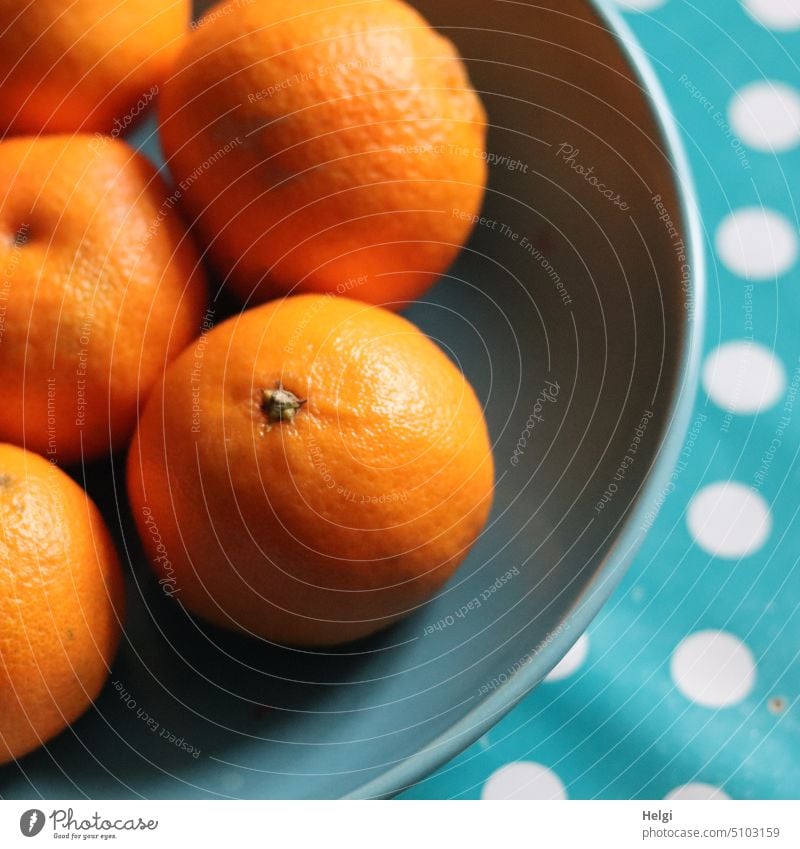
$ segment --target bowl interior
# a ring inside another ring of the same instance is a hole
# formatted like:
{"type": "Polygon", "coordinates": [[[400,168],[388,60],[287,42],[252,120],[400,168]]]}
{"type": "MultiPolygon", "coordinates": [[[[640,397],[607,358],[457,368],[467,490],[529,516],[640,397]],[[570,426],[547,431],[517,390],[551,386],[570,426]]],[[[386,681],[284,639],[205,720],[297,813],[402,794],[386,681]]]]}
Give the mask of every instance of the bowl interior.
{"type": "MultiPolygon", "coordinates": [[[[660,449],[678,384],[687,323],[681,217],[673,170],[647,98],[616,41],[589,3],[569,0],[530,3],[493,0],[422,0],[413,4],[459,46],[490,115],[491,180],[483,217],[451,273],[406,313],[456,359],[484,401],[497,463],[497,494],[490,525],[462,569],[436,598],[405,622],[370,641],[332,653],[272,648],[203,626],[159,593],[142,558],[124,503],[123,457],[90,472],[88,482],[130,558],[128,637],[96,707],[48,747],[0,771],[0,795],[7,797],[336,797],[360,791],[404,761],[426,749],[427,766],[449,752],[454,738],[465,746],[513,699],[509,681],[536,683],[557,658],[536,664],[542,648],[555,640],[563,654],[581,630],[565,619],[595,585],[606,559],[628,554],[614,547],[620,527],[660,449]]],[[[387,778],[380,792],[400,789],[387,778]]]]}

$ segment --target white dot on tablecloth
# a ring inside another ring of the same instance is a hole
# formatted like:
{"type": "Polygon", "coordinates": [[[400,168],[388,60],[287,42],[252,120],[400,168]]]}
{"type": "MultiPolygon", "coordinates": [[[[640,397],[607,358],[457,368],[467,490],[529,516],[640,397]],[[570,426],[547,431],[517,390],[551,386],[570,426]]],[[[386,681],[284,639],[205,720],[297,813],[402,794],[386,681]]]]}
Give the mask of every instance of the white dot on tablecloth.
{"type": "Polygon", "coordinates": [[[560,800],[568,798],[565,789],[561,781],[555,773],[540,764],[527,761],[521,761],[506,765],[495,771],[484,784],[481,795],[484,800],[503,799],[528,800],[560,800]]]}
{"type": "Polygon", "coordinates": [[[582,634],[566,655],[562,659],[545,678],[545,682],[559,681],[570,676],[576,672],[584,662],[588,653],[589,643],[587,634],[582,634]]]}
{"type": "Polygon", "coordinates": [[[684,784],[677,787],[670,791],[664,798],[667,800],[727,800],[731,797],[720,788],[709,784],[698,782],[684,784]]]}
{"type": "Polygon", "coordinates": [[[741,414],[752,414],[773,406],[783,396],[786,386],[786,373],[781,361],[762,345],[750,342],[733,341],[719,346],[706,359],[703,371],[703,385],[710,398],[719,406],[728,411],[741,414]]]}
{"type": "Polygon", "coordinates": [[[616,4],[626,11],[637,11],[642,12],[647,11],[651,11],[664,5],[667,0],[615,0],[616,4]]]}
{"type": "Polygon", "coordinates": [[[793,87],[777,81],[760,81],[749,84],[738,91],[731,103],[729,111],[729,121],[732,129],[742,142],[755,149],[773,152],[786,151],[800,144],[800,93],[793,87]]]}
{"type": "Polygon", "coordinates": [[[798,254],[798,242],[796,229],[786,217],[772,210],[756,207],[746,207],[735,211],[726,217],[719,226],[716,236],[717,251],[723,263],[733,272],[750,280],[768,280],[789,270],[796,261],[798,254]]]}
{"type": "Polygon", "coordinates": [[[800,28],[800,0],[744,0],[745,7],[756,20],[765,26],[779,30],[789,30],[800,28]]]}
{"type": "Polygon", "coordinates": [[[682,640],[673,653],[671,661],[671,673],[674,683],[687,699],[706,707],[719,708],[733,706],[748,696],[754,685],[756,672],[754,658],[748,647],[739,639],[727,632],[714,630],[704,630],[693,634],[682,640]]]}
{"type": "Polygon", "coordinates": [[[710,554],[729,559],[737,559],[754,553],[762,547],[770,534],[772,522],[768,505],[760,494],[746,485],[731,481],[725,481],[708,485],[694,494],[688,509],[687,520],[688,528],[696,543],[710,554]]]}

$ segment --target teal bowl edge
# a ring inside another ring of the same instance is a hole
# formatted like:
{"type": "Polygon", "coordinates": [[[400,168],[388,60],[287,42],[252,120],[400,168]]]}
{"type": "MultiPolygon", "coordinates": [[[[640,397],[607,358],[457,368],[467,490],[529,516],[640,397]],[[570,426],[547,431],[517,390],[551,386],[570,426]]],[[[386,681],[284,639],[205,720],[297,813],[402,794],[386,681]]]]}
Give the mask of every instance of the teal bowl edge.
{"type": "Polygon", "coordinates": [[[673,172],[683,220],[688,262],[691,269],[690,296],[693,308],[686,313],[678,379],[670,406],[669,426],[635,504],[622,524],[618,535],[595,578],[544,648],[539,651],[516,673],[464,717],[423,749],[347,795],[346,799],[389,798],[417,783],[459,754],[488,731],[538,684],[566,653],[607,602],[631,564],[643,537],[641,530],[649,513],[657,509],[660,495],[666,488],[683,447],[697,396],[706,312],[706,260],[697,196],[686,152],[664,91],[643,49],[612,0],[588,0],[614,35],[653,111],[656,122],[666,144],[665,151],[673,172]]]}

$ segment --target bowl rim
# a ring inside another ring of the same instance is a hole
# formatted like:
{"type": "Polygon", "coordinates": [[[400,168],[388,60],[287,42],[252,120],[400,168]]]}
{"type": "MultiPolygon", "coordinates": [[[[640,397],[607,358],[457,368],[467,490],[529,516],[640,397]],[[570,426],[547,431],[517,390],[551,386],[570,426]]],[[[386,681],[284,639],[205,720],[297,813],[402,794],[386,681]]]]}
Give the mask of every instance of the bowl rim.
{"type": "Polygon", "coordinates": [[[586,0],[617,41],[634,78],[640,85],[665,144],[664,153],[671,168],[684,226],[687,262],[691,270],[688,295],[692,308],[684,314],[684,336],[678,371],[669,406],[668,427],[633,504],[594,579],[551,635],[550,641],[505,682],[454,724],[421,749],[346,795],[346,799],[384,798],[394,796],[425,778],[480,738],[529,693],[563,657],[595,617],[621,581],[644,537],[641,530],[649,513],[658,507],[659,496],[666,488],[678,460],[694,409],[699,382],[706,304],[706,262],[698,200],[688,158],[666,95],[644,50],[613,0],[586,0]]]}

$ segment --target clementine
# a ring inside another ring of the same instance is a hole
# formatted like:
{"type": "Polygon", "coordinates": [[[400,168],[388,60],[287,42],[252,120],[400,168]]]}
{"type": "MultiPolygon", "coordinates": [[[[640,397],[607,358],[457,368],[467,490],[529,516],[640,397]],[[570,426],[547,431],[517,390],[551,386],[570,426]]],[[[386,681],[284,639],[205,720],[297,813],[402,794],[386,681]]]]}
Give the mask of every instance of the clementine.
{"type": "Polygon", "coordinates": [[[187,31],[190,18],[190,0],[72,0],[66,3],[55,0],[0,0],[0,112],[5,132],[30,134],[85,131],[120,133],[134,123],[156,97],[180,43],[187,31]]]}
{"type": "Polygon", "coordinates": [[[123,577],[114,547],[101,515],[87,494],[66,474],[37,455],[9,445],[0,445],[0,764],[19,758],[55,736],[83,713],[100,693],[119,642],[124,605],[123,577]]]}
{"type": "Polygon", "coordinates": [[[412,324],[393,313],[345,298],[307,294],[262,306],[220,324],[173,363],[145,407],[129,457],[128,482],[131,505],[147,551],[160,580],[190,610],[215,623],[285,644],[322,647],[367,636],[415,610],[454,573],[486,523],[493,492],[493,460],[481,407],[467,381],[444,353],[412,324]]]}
{"type": "Polygon", "coordinates": [[[169,166],[182,190],[182,200],[218,268],[240,298],[260,301],[291,292],[334,292],[395,308],[420,295],[446,270],[467,239],[482,201],[486,179],[485,142],[486,115],[453,44],[435,32],[417,12],[400,0],[302,0],[289,4],[272,0],[249,4],[232,0],[214,7],[183,45],[159,103],[161,135],[169,166]]]}
{"type": "Polygon", "coordinates": [[[140,401],[171,359],[199,332],[207,294],[196,253],[169,197],[166,186],[150,164],[121,141],[78,135],[15,138],[0,144],[0,381],[4,388],[4,402],[0,408],[0,439],[28,447],[65,463],[93,457],[126,445],[134,429],[140,401]]]}

